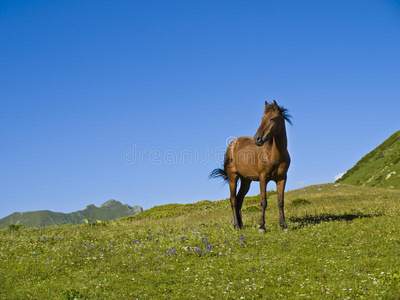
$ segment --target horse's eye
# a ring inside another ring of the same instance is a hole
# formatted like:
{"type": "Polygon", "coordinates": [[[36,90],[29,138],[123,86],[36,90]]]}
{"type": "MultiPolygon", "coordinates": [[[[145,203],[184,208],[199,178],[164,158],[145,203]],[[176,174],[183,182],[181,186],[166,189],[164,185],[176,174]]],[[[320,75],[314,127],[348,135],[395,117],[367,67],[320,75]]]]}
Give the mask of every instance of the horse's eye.
{"type": "Polygon", "coordinates": [[[274,118],[270,118],[271,123],[272,122],[276,122],[276,119],[274,118]]]}

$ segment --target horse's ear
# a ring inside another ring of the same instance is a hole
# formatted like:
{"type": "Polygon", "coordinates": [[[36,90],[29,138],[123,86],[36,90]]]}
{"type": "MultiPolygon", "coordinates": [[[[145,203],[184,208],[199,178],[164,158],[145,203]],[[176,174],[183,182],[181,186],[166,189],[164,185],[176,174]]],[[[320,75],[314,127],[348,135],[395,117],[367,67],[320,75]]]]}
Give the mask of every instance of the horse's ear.
{"type": "Polygon", "coordinates": [[[274,99],[273,101],[275,102],[273,103],[276,108],[278,105],[276,101],[274,99]]]}
{"type": "Polygon", "coordinates": [[[268,106],[269,105],[267,101],[265,101],[265,106],[268,106]]]}

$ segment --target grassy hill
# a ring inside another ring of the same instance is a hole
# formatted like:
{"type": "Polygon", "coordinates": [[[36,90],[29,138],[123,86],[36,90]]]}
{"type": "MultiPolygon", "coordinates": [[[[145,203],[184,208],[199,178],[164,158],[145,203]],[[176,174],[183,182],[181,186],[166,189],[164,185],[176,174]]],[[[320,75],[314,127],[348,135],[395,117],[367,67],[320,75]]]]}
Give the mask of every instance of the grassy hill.
{"type": "Polygon", "coordinates": [[[243,210],[245,230],[234,230],[231,223],[232,215],[228,199],[213,202],[207,201],[184,205],[173,204],[155,207],[133,216],[97,225],[77,225],[53,226],[42,228],[16,228],[0,230],[0,299],[251,299],[258,298],[279,299],[311,298],[322,299],[347,299],[364,298],[399,299],[400,279],[400,190],[363,187],[343,184],[323,184],[287,192],[285,210],[290,231],[284,232],[279,227],[276,195],[271,192],[267,212],[266,234],[257,233],[260,211],[259,206],[260,196],[246,197],[243,210]]]}
{"type": "Polygon", "coordinates": [[[85,209],[67,214],[63,213],[54,212],[46,210],[42,211],[24,212],[23,213],[17,212],[10,215],[0,220],[0,228],[5,228],[12,224],[21,225],[29,227],[38,226],[36,227],[53,225],[76,224],[84,223],[84,219],[90,219],[94,221],[98,220],[101,221],[105,221],[128,216],[137,214],[142,211],[142,207],[136,206],[132,207],[126,204],[122,205],[119,201],[109,200],[97,208],[95,205],[88,205],[85,209]]]}
{"type": "Polygon", "coordinates": [[[353,167],[346,172],[343,177],[336,181],[338,182],[357,185],[390,188],[400,189],[400,131],[397,131],[379,146],[365,156],[353,167]]]}

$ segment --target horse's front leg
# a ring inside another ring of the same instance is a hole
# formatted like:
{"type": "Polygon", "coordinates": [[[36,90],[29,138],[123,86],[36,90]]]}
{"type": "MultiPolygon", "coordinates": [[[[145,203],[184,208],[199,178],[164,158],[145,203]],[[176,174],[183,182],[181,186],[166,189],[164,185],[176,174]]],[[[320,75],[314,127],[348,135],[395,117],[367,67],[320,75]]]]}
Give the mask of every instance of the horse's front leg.
{"type": "Polygon", "coordinates": [[[287,226],[285,221],[284,208],[284,192],[286,181],[286,179],[282,179],[284,180],[277,181],[277,195],[278,199],[279,215],[279,223],[283,230],[287,230],[287,226]]]}
{"type": "Polygon", "coordinates": [[[266,178],[260,177],[260,183],[261,201],[261,212],[260,227],[258,231],[261,233],[265,233],[266,232],[265,225],[265,211],[267,206],[266,189],[267,183],[266,178]]]}
{"type": "Polygon", "coordinates": [[[229,178],[230,196],[230,200],[233,214],[234,222],[234,227],[235,229],[239,229],[240,228],[239,219],[239,213],[238,209],[236,193],[238,177],[237,176],[233,177],[232,175],[232,178],[229,178]]]}

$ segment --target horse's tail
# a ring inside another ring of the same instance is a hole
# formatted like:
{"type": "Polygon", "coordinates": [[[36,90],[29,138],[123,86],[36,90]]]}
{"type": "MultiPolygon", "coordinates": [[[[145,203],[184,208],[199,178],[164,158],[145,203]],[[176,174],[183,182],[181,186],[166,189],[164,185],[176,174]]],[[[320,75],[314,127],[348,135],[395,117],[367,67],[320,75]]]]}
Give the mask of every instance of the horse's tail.
{"type": "Polygon", "coordinates": [[[229,161],[230,160],[225,158],[225,161],[223,166],[221,167],[223,168],[217,168],[212,171],[209,175],[208,178],[211,179],[218,178],[222,178],[225,183],[228,183],[229,181],[226,169],[229,162],[229,161]]]}

